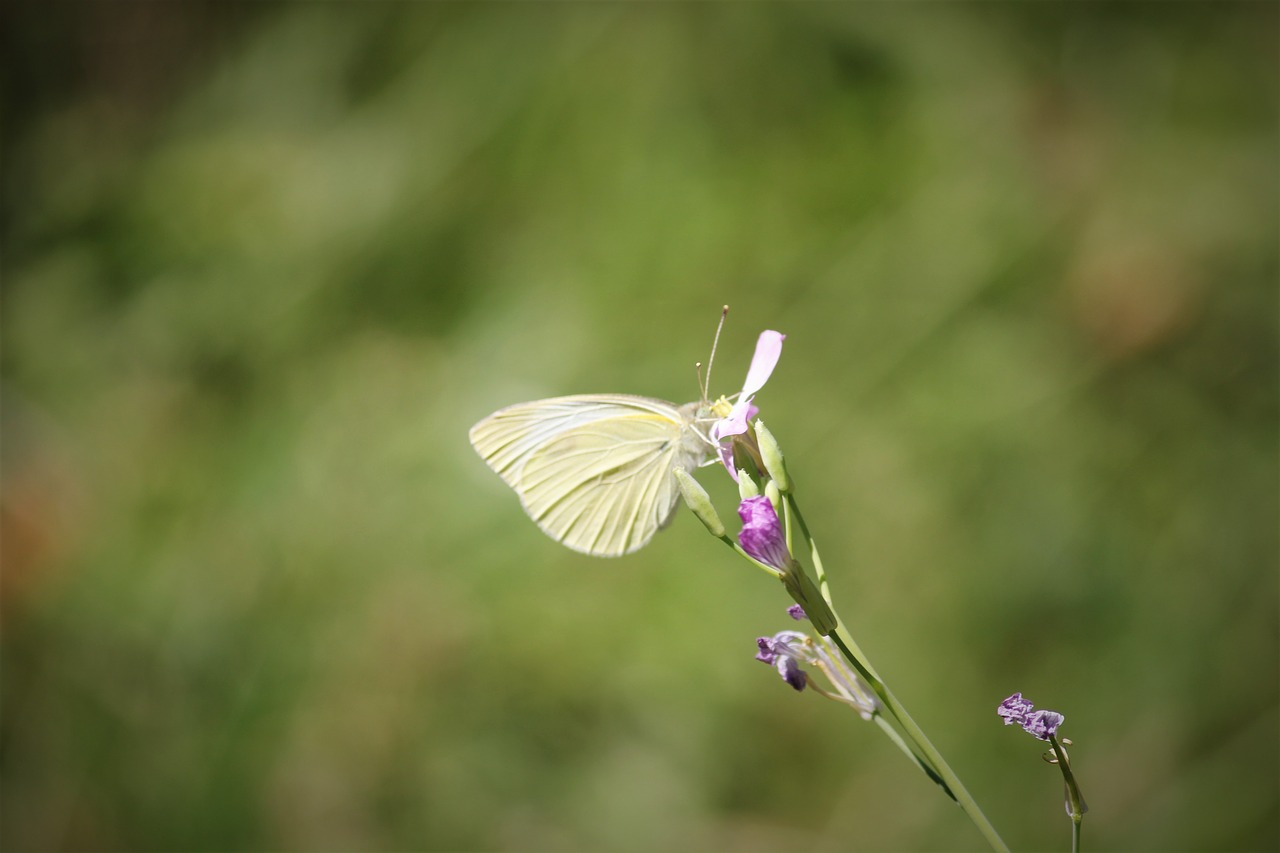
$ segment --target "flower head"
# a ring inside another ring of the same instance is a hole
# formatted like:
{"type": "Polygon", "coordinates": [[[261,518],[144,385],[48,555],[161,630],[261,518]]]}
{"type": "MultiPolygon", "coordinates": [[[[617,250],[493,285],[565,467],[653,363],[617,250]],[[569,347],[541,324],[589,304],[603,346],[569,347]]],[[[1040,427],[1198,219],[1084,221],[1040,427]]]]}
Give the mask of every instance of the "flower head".
{"type": "MultiPolygon", "coordinates": [[[[878,709],[876,697],[856,673],[845,664],[829,639],[823,636],[815,640],[805,633],[785,629],[771,637],[757,637],[757,660],[775,667],[783,680],[797,691],[803,690],[806,686],[823,696],[851,706],[865,719],[871,719],[878,709]],[[801,668],[801,664],[815,668],[824,676],[829,684],[829,689],[824,689],[801,668]]],[[[793,611],[799,609],[794,606],[787,611],[794,618],[798,618],[793,611]]]]}
{"type": "Polygon", "coordinates": [[[745,552],[758,561],[783,572],[789,571],[792,561],[778,517],[772,504],[766,496],[748,497],[739,504],[738,512],[744,524],[738,536],[739,543],[745,552]]]}
{"type": "Polygon", "coordinates": [[[1034,706],[1018,692],[1006,698],[997,709],[997,714],[1003,718],[1006,725],[1018,724],[1027,732],[1038,739],[1051,742],[1051,751],[1044,754],[1045,760],[1060,767],[1064,778],[1064,809],[1078,829],[1081,818],[1088,809],[1070,766],[1070,762],[1064,746],[1072,744],[1070,740],[1064,738],[1060,741],[1056,739],[1058,728],[1066,721],[1063,714],[1050,710],[1033,710],[1034,706]]]}
{"type": "Polygon", "coordinates": [[[1059,726],[1065,721],[1065,717],[1056,711],[1046,710],[1034,711],[1034,705],[1018,692],[1005,699],[997,709],[997,714],[1003,718],[1006,725],[1018,724],[1026,731],[1038,739],[1047,741],[1056,733],[1059,726]]]}
{"type": "Polygon", "coordinates": [[[1023,724],[1024,730],[1041,740],[1049,740],[1051,735],[1055,735],[1059,726],[1066,720],[1063,714],[1049,710],[1039,710],[1029,714],[1023,724]]]}
{"type": "Polygon", "coordinates": [[[755,352],[745,381],[737,400],[726,415],[715,422],[710,428],[709,435],[712,440],[718,443],[721,460],[731,475],[737,478],[737,473],[733,464],[732,438],[747,432],[750,420],[758,415],[758,409],[752,402],[755,394],[766,384],[780,357],[782,345],[785,335],[772,330],[766,330],[759,336],[755,352]]]}

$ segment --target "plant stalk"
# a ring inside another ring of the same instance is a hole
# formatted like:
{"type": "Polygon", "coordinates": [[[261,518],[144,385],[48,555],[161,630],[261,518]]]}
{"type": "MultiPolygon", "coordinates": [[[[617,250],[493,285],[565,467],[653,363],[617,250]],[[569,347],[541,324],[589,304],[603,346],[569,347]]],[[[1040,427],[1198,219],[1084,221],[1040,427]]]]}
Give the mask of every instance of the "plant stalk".
{"type": "MultiPolygon", "coordinates": [[[[912,745],[915,756],[931,777],[935,779],[966,813],[993,849],[999,853],[1008,853],[1009,849],[954,771],[880,677],[865,654],[853,639],[837,614],[837,629],[829,636],[849,662],[869,684],[912,745]]],[[[834,612],[826,577],[818,551],[793,495],[789,492],[786,496],[788,522],[794,519],[809,546],[810,554],[822,595],[834,612]]]]}

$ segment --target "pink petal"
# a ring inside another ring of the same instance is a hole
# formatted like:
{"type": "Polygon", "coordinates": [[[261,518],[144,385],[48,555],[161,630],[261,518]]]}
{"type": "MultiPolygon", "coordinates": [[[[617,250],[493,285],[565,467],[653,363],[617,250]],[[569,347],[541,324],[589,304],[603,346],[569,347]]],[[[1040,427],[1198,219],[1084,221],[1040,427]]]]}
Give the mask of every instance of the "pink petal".
{"type": "Polygon", "coordinates": [[[766,330],[759,336],[755,352],[741,393],[741,397],[750,397],[760,390],[766,383],[779,360],[785,335],[772,330],[766,330]]]}
{"type": "Polygon", "coordinates": [[[710,435],[712,439],[718,441],[729,436],[744,434],[747,430],[749,419],[758,412],[758,408],[751,405],[751,397],[745,397],[736,402],[727,416],[715,422],[711,428],[710,435]]]}
{"type": "Polygon", "coordinates": [[[738,476],[737,471],[734,465],[733,454],[733,446],[731,442],[719,444],[718,451],[720,460],[735,482],[738,482],[738,476]]]}
{"type": "Polygon", "coordinates": [[[744,524],[738,537],[739,543],[748,554],[759,561],[780,570],[787,570],[791,560],[780,521],[769,499],[763,496],[746,498],[739,504],[738,513],[744,524]]]}

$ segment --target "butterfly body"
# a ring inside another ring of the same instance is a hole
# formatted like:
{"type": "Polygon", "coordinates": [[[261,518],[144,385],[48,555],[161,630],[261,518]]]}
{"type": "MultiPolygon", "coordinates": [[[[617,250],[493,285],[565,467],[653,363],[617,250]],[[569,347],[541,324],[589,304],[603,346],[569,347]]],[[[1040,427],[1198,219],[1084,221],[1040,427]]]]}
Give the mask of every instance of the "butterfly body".
{"type": "Polygon", "coordinates": [[[484,460],[517,493],[527,514],[549,536],[577,551],[597,556],[621,556],[643,547],[672,517],[680,497],[673,468],[692,470],[711,458],[714,448],[702,425],[710,419],[703,404],[691,403],[680,406],[653,398],[618,394],[599,394],[559,397],[514,405],[500,410],[476,424],[470,431],[470,442],[484,460]]]}

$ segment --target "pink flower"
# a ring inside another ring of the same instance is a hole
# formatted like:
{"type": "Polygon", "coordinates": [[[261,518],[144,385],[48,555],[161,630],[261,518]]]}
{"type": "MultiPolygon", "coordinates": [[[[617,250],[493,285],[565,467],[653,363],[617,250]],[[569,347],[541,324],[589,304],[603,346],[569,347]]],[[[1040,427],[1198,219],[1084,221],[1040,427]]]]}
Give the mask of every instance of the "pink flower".
{"type": "Polygon", "coordinates": [[[766,383],[779,360],[785,335],[773,330],[765,330],[759,337],[754,355],[742,389],[728,414],[713,424],[709,433],[712,440],[718,442],[721,461],[736,481],[737,475],[733,462],[732,437],[747,433],[750,420],[758,415],[758,408],[752,404],[754,396],[766,383]]]}
{"type": "Polygon", "coordinates": [[[744,551],[758,561],[782,572],[789,572],[793,561],[779,520],[772,504],[766,496],[757,496],[742,500],[737,511],[744,524],[738,536],[739,543],[744,551]]]}

